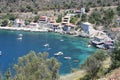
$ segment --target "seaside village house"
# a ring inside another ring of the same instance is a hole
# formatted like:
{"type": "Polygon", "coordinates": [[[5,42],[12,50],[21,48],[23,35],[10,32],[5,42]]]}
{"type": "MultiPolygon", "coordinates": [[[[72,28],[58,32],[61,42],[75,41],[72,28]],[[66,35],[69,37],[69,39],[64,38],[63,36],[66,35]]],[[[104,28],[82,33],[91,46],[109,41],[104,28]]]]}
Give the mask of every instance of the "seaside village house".
{"type": "Polygon", "coordinates": [[[69,24],[65,24],[63,30],[67,32],[67,33],[74,34],[75,32],[76,25],[75,25],[71,23],[67,23],[69,24]]]}
{"type": "Polygon", "coordinates": [[[70,23],[70,16],[66,16],[62,18],[62,25],[65,25],[70,23]]]}
{"type": "Polygon", "coordinates": [[[14,22],[14,26],[17,27],[24,27],[25,25],[25,21],[21,19],[17,18],[16,18],[14,22]]]}
{"type": "Polygon", "coordinates": [[[66,16],[62,18],[63,31],[64,31],[68,32],[70,29],[71,27],[67,24],[70,24],[70,16],[66,16]]]}
{"type": "Polygon", "coordinates": [[[85,10],[85,8],[81,8],[80,10],[76,10],[73,12],[77,15],[81,15],[86,13],[85,10]]]}
{"type": "Polygon", "coordinates": [[[46,30],[50,29],[49,28],[49,26],[47,24],[49,20],[49,17],[45,16],[40,16],[39,20],[38,20],[40,27],[46,30]]]}
{"type": "Polygon", "coordinates": [[[62,31],[62,26],[61,28],[60,23],[55,23],[57,22],[53,19],[51,19],[47,22],[49,23],[47,24],[51,30],[57,32],[58,31],[62,31]]]}
{"type": "Polygon", "coordinates": [[[46,16],[40,16],[39,21],[39,23],[47,23],[48,21],[48,17],[46,16]]]}

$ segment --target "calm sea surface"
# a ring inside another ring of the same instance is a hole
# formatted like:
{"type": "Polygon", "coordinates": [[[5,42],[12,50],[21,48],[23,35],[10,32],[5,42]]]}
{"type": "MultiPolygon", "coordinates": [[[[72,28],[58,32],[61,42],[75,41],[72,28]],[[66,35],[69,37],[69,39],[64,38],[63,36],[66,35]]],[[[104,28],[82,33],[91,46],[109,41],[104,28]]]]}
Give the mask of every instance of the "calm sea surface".
{"type": "Polygon", "coordinates": [[[69,36],[71,35],[61,35],[56,33],[52,33],[42,32],[43,33],[37,32],[30,32],[16,31],[12,31],[0,30],[0,51],[2,51],[2,55],[0,57],[0,71],[5,72],[8,68],[13,66],[14,63],[17,63],[18,57],[20,57],[26,54],[31,50],[34,50],[36,52],[45,52],[45,51],[49,52],[49,57],[55,57],[54,54],[55,53],[60,51],[64,53],[64,55],[62,56],[56,57],[62,64],[59,72],[61,75],[70,73],[71,72],[71,68],[79,68],[79,65],[85,61],[88,56],[92,54],[92,53],[96,51],[96,48],[92,47],[88,47],[87,45],[89,40],[84,38],[69,36]],[[66,56],[70,56],[71,58],[71,60],[65,60],[64,57],[66,56]],[[23,35],[22,39],[17,39],[19,38],[19,34],[23,34],[23,35]],[[49,47],[46,47],[44,46],[45,44],[49,44],[49,47]],[[78,62],[74,62],[74,60],[80,61],[78,62]]]}

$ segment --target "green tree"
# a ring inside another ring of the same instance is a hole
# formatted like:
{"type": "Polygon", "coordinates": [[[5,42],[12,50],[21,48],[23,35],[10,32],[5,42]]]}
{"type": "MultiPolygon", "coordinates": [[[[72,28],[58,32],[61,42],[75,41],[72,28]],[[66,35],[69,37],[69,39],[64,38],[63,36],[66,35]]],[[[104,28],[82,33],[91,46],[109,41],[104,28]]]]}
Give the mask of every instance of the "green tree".
{"type": "Polygon", "coordinates": [[[48,55],[48,53],[37,53],[37,54],[33,51],[30,52],[30,53],[24,56],[19,58],[18,63],[14,65],[15,71],[16,73],[14,77],[15,80],[55,80],[59,78],[58,71],[60,66],[60,62],[59,64],[58,61],[54,58],[50,58],[49,60],[48,55]]]}
{"type": "Polygon", "coordinates": [[[81,21],[85,21],[84,22],[87,20],[87,15],[85,14],[84,13],[81,17],[81,21]]]}
{"type": "Polygon", "coordinates": [[[99,21],[100,21],[101,17],[101,14],[99,12],[95,11],[90,15],[89,20],[89,22],[94,24],[99,21]]]}
{"type": "Polygon", "coordinates": [[[116,10],[117,10],[118,15],[120,16],[120,5],[119,5],[116,10]]]}
{"type": "Polygon", "coordinates": [[[7,80],[10,80],[11,74],[11,72],[9,68],[7,72],[6,71],[6,75],[5,75],[7,80]]]}
{"type": "Polygon", "coordinates": [[[2,19],[6,19],[13,20],[14,21],[16,17],[15,15],[11,14],[8,13],[8,14],[2,16],[2,19]]]}
{"type": "Polygon", "coordinates": [[[2,21],[2,25],[0,26],[7,26],[8,24],[8,20],[6,19],[2,21]]]}
{"type": "Polygon", "coordinates": [[[33,23],[34,22],[38,22],[39,18],[39,16],[35,16],[34,19],[33,23]]]}
{"type": "Polygon", "coordinates": [[[87,12],[87,14],[90,10],[90,8],[88,6],[85,8],[85,12],[87,12]]]}
{"type": "Polygon", "coordinates": [[[114,69],[120,67],[120,49],[119,45],[116,45],[116,47],[114,51],[111,56],[112,60],[111,70],[112,69],[114,69]]]}
{"type": "Polygon", "coordinates": [[[104,15],[103,20],[105,25],[107,26],[111,24],[115,15],[114,11],[111,9],[106,9],[108,10],[104,11],[104,15]]]}
{"type": "Polygon", "coordinates": [[[70,22],[71,23],[75,24],[77,20],[77,18],[75,17],[71,17],[70,22]]]}
{"type": "Polygon", "coordinates": [[[55,21],[58,23],[62,21],[62,15],[58,15],[58,19],[55,21]]]}
{"type": "Polygon", "coordinates": [[[81,68],[86,70],[88,74],[87,73],[87,78],[89,78],[89,80],[91,80],[92,78],[92,80],[96,77],[97,73],[101,67],[102,60],[103,61],[104,61],[106,57],[106,53],[107,55],[106,51],[100,50],[99,50],[94,53],[94,54],[87,58],[87,59],[84,64],[82,64],[81,68]]]}

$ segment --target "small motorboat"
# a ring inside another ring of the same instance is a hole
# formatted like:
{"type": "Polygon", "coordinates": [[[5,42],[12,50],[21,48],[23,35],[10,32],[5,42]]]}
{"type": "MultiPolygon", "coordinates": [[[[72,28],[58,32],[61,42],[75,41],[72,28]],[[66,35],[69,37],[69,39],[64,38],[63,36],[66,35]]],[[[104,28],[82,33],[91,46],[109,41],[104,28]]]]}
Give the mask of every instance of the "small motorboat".
{"type": "Polygon", "coordinates": [[[21,37],[24,35],[22,34],[17,34],[21,37]]]}
{"type": "Polygon", "coordinates": [[[49,44],[45,44],[42,46],[49,47],[49,44]]]}
{"type": "Polygon", "coordinates": [[[63,58],[66,59],[68,60],[72,58],[68,56],[63,58]]]}
{"type": "Polygon", "coordinates": [[[61,39],[60,42],[61,40],[61,42],[65,40],[61,39]]]}
{"type": "Polygon", "coordinates": [[[22,37],[20,37],[16,39],[21,40],[22,40],[22,37]]]}
{"type": "Polygon", "coordinates": [[[91,45],[87,45],[87,47],[91,47],[91,45]]]}
{"type": "Polygon", "coordinates": [[[64,55],[63,54],[63,52],[59,52],[57,53],[53,54],[56,56],[64,55]]]}
{"type": "Polygon", "coordinates": [[[0,57],[2,55],[2,51],[0,51],[0,57]]]}

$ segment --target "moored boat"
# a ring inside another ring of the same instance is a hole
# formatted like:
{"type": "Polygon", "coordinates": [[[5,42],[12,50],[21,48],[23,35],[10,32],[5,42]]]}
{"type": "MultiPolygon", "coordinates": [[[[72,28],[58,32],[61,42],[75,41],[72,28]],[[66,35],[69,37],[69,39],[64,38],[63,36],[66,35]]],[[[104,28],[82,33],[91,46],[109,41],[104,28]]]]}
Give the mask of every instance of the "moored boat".
{"type": "Polygon", "coordinates": [[[2,55],[2,51],[0,51],[0,57],[2,55]]]}
{"type": "Polygon", "coordinates": [[[56,56],[64,55],[63,54],[63,52],[59,52],[57,53],[53,54],[56,56]]]}
{"type": "Polygon", "coordinates": [[[42,46],[49,47],[49,44],[45,44],[42,46]]]}
{"type": "Polygon", "coordinates": [[[24,34],[19,34],[20,37],[24,36],[22,35],[24,34]]]}
{"type": "Polygon", "coordinates": [[[72,58],[68,56],[67,56],[63,58],[66,59],[68,60],[72,58]]]}

